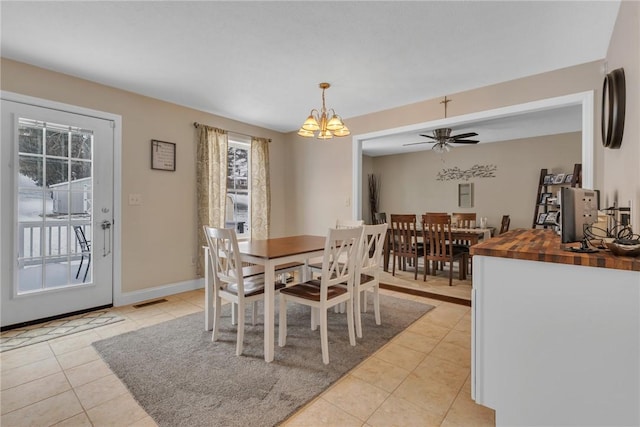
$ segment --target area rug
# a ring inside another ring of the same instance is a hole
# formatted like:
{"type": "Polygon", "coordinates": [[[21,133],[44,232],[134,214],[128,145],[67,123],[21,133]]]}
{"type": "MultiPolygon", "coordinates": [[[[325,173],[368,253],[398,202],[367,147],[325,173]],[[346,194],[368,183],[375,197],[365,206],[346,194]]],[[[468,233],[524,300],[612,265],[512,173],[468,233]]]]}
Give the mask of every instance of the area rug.
{"type": "Polygon", "coordinates": [[[235,356],[235,327],[231,327],[229,305],[223,306],[220,341],[211,342],[211,333],[204,331],[204,313],[197,313],[99,341],[93,344],[103,359],[128,388],[139,403],[159,426],[272,426],[278,424],[361,362],[433,307],[422,303],[381,295],[382,326],[376,326],[371,308],[363,317],[363,336],[354,347],[350,346],[346,325],[346,315],[329,311],[329,365],[322,364],[319,330],[310,330],[310,309],[293,303],[288,306],[288,328],[287,345],[281,348],[275,345],[275,360],[268,364],[263,359],[263,323],[252,326],[249,321],[245,334],[243,356],[235,356]]]}
{"type": "Polygon", "coordinates": [[[98,310],[48,322],[22,328],[18,328],[5,331],[0,334],[0,352],[15,349],[87,330],[114,323],[124,320],[124,318],[114,313],[104,310],[98,310]]]}

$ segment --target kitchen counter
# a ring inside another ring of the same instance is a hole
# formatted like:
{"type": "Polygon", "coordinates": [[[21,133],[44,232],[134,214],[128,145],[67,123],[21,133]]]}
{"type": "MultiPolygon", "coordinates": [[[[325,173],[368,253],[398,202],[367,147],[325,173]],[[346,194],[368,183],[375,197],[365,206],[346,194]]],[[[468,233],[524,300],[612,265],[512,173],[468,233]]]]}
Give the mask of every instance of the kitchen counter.
{"type": "Polygon", "coordinates": [[[631,257],[617,256],[606,250],[602,250],[597,253],[576,253],[563,250],[568,246],[579,246],[579,244],[562,244],[558,235],[551,230],[545,229],[516,229],[470,247],[470,254],[475,255],[482,255],[495,257],[576,265],[634,271],[640,271],[640,257],[631,257]]]}

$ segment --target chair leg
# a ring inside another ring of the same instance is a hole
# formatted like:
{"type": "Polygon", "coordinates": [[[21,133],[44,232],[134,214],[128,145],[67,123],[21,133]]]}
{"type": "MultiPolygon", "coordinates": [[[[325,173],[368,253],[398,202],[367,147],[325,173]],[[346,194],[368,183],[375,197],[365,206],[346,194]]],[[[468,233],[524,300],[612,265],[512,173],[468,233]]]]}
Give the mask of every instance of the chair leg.
{"type": "Polygon", "coordinates": [[[243,346],[244,333],[245,323],[245,306],[244,302],[241,298],[237,304],[238,308],[238,315],[237,322],[238,320],[237,333],[236,356],[240,356],[242,354],[243,346]]]}
{"type": "MultiPolygon", "coordinates": [[[[323,307],[320,311],[319,315],[320,317],[320,331],[321,339],[322,359],[324,364],[329,364],[328,344],[327,311],[326,307],[323,307]]],[[[350,333],[354,332],[352,328],[350,333]]],[[[353,323],[350,324],[353,326],[353,323]]]]}
{"type": "Polygon", "coordinates": [[[81,256],[81,261],[77,271],[76,277],[74,278],[78,279],[81,269],[84,259],[84,255],[81,256]]]}
{"type": "Polygon", "coordinates": [[[238,308],[236,303],[230,303],[232,304],[231,317],[231,324],[235,326],[236,325],[237,325],[238,312],[238,308]]]}
{"type": "Polygon", "coordinates": [[[377,283],[373,289],[374,307],[375,319],[376,325],[381,325],[380,305],[379,292],[379,286],[377,283]]]}
{"type": "Polygon", "coordinates": [[[452,282],[453,264],[453,259],[451,259],[451,261],[449,263],[449,286],[452,286],[452,282]]]}
{"type": "Polygon", "coordinates": [[[355,347],[356,343],[354,325],[354,319],[353,304],[351,300],[349,300],[347,306],[347,317],[350,345],[355,347]]]}
{"type": "Polygon", "coordinates": [[[412,260],[414,265],[414,280],[417,280],[418,266],[418,259],[416,255],[412,260]]]}
{"type": "Polygon", "coordinates": [[[286,311],[287,310],[286,299],[282,293],[279,298],[279,323],[278,344],[281,348],[286,345],[287,328],[286,311]]]}
{"type": "Polygon", "coordinates": [[[254,301],[252,304],[252,325],[254,326],[256,325],[257,313],[257,303],[254,301]]]}
{"type": "Polygon", "coordinates": [[[86,278],[90,267],[91,261],[91,255],[88,255],[88,261],[84,276],[83,281],[83,283],[86,282],[86,278]]]}
{"type": "Polygon", "coordinates": [[[395,254],[394,254],[392,262],[392,276],[395,276],[396,258],[397,258],[395,254]]]}
{"type": "MultiPolygon", "coordinates": [[[[362,338],[362,332],[361,311],[362,313],[361,304],[361,300],[366,293],[365,291],[355,291],[354,294],[353,304],[355,305],[354,313],[355,320],[356,334],[358,338],[362,338]]],[[[365,308],[366,310],[366,305],[365,308]]]]}
{"type": "Polygon", "coordinates": [[[212,341],[217,341],[219,334],[220,315],[221,309],[221,302],[220,298],[216,295],[214,295],[214,313],[212,333],[212,341]]]}

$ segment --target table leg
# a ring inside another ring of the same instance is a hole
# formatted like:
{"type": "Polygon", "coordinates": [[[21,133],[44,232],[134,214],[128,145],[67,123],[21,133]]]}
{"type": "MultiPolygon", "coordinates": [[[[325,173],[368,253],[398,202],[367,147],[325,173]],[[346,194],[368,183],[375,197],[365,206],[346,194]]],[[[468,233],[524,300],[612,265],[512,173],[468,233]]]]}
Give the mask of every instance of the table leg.
{"type": "Polygon", "coordinates": [[[270,260],[265,263],[265,273],[264,314],[264,356],[266,362],[272,362],[274,358],[274,343],[275,335],[274,331],[275,327],[275,273],[275,260],[270,260]]]}
{"type": "Polygon", "coordinates": [[[205,298],[205,330],[209,331],[213,329],[213,302],[214,298],[212,286],[210,279],[212,272],[210,262],[209,252],[209,248],[205,246],[204,251],[204,258],[205,298]]]}

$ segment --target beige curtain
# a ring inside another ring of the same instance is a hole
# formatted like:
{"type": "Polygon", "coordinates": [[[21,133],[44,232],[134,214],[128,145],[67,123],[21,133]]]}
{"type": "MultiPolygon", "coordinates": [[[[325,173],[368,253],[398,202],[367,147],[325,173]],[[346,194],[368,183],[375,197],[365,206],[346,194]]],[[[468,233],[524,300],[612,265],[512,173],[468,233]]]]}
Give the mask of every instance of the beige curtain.
{"type": "Polygon", "coordinates": [[[206,245],[206,241],[203,231],[203,226],[225,227],[225,220],[227,173],[228,137],[226,131],[203,125],[199,125],[196,167],[197,173],[197,208],[198,214],[197,245],[197,255],[196,271],[199,276],[204,275],[204,267],[202,253],[202,247],[206,245]]]}
{"type": "Polygon", "coordinates": [[[269,235],[270,209],[270,188],[269,165],[269,140],[262,138],[253,137],[251,146],[251,239],[267,239],[269,235]]]}

